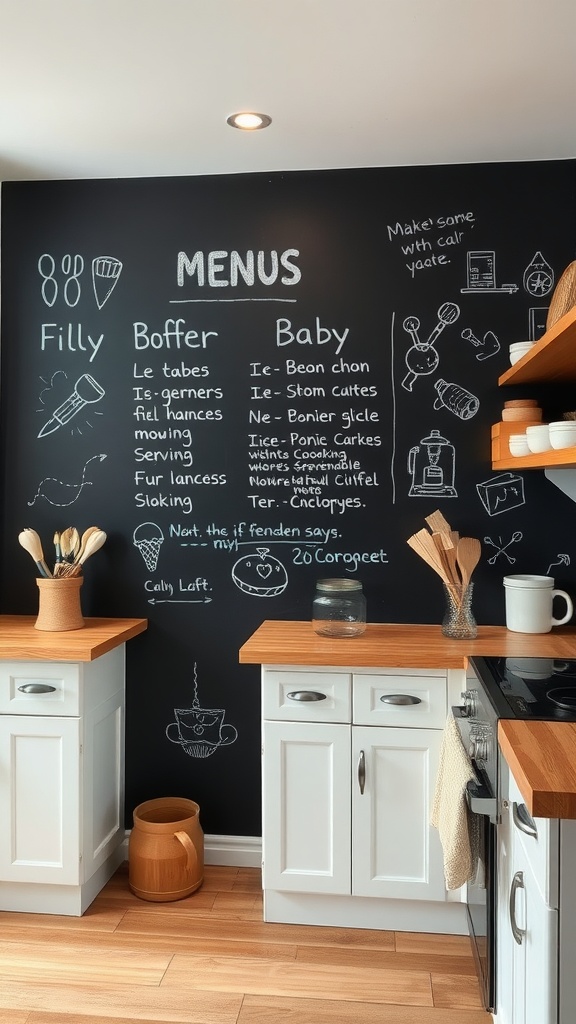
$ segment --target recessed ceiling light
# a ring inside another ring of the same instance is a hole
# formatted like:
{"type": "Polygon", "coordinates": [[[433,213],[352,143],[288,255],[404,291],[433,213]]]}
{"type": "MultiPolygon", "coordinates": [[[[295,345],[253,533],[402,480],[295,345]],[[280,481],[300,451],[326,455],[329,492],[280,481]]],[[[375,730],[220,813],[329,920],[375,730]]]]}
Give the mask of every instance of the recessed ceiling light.
{"type": "Polygon", "coordinates": [[[272,120],[268,115],[254,112],[241,112],[231,115],[227,119],[227,124],[232,127],[247,131],[251,131],[261,129],[270,125],[272,120]]]}

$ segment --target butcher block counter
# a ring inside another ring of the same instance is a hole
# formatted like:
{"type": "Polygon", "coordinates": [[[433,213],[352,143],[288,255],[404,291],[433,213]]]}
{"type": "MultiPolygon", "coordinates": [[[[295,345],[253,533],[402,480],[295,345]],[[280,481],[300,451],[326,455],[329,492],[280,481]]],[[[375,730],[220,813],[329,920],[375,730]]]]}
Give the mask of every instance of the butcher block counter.
{"type": "MultiPolygon", "coordinates": [[[[240,649],[239,660],[242,664],[419,668],[465,668],[470,657],[529,657],[576,658],[576,629],[568,626],[558,628],[546,634],[523,634],[511,632],[503,626],[479,626],[476,640],[456,640],[443,637],[439,625],[383,624],[368,624],[365,633],[357,637],[342,639],[321,637],[313,632],[310,621],[284,621],[266,620],[240,649]]],[[[532,816],[576,819],[576,724],[514,720],[499,720],[499,742],[532,816]]]]}
{"type": "Polygon", "coordinates": [[[439,668],[465,668],[469,657],[475,656],[576,658],[576,628],[561,627],[547,634],[530,635],[510,632],[503,626],[479,626],[477,640],[457,640],[444,637],[439,625],[383,624],[368,624],[365,633],[356,637],[337,639],[322,637],[313,632],[310,621],[286,621],[266,620],[239,650],[239,663],[374,667],[439,668]]]}
{"type": "Polygon", "coordinates": [[[46,661],[90,662],[143,632],[147,629],[147,620],[136,618],[84,618],[85,626],[80,629],[61,632],[42,631],[34,628],[36,616],[2,615],[0,619],[0,659],[46,661]]]}

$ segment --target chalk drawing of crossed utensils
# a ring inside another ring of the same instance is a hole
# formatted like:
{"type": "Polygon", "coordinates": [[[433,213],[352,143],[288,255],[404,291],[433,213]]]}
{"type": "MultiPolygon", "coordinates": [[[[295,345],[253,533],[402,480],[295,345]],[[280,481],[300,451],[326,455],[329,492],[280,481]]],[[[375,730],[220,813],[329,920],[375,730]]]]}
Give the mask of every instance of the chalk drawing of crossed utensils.
{"type": "Polygon", "coordinates": [[[513,543],[521,541],[523,537],[522,532],[516,530],[508,543],[502,546],[502,541],[499,537],[499,545],[497,544],[489,537],[484,537],[484,543],[489,545],[497,549],[495,554],[488,559],[488,564],[494,565],[500,553],[504,555],[510,564],[514,564],[516,559],[508,553],[506,549],[513,543]]]}
{"type": "Polygon", "coordinates": [[[414,316],[407,317],[403,323],[404,330],[412,336],[412,346],[406,354],[405,359],[409,372],[402,382],[402,387],[411,392],[415,381],[418,376],[427,375],[434,372],[438,366],[439,356],[433,345],[446,326],[455,322],[460,314],[460,309],[455,303],[445,302],[438,309],[438,322],[427,340],[423,343],[419,337],[420,320],[414,316]]]}

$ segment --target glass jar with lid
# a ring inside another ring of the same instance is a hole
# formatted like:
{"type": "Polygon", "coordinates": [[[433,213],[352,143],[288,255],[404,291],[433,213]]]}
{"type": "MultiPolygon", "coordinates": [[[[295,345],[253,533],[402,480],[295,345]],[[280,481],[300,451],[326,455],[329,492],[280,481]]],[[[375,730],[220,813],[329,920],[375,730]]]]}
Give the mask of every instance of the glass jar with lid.
{"type": "Polygon", "coordinates": [[[312,624],[314,631],[320,635],[334,637],[351,637],[363,633],[366,627],[366,601],[360,581],[351,579],[322,579],[317,581],[312,612],[312,624]]]}

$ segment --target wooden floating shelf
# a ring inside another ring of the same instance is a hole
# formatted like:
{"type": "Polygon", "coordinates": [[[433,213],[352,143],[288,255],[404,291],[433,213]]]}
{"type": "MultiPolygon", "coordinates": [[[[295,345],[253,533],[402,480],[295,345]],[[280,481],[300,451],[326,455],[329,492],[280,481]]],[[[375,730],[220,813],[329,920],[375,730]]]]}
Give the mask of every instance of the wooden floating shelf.
{"type": "MultiPolygon", "coordinates": [[[[574,306],[552,326],[534,345],[530,351],[499,378],[498,385],[519,385],[543,383],[576,382],[576,306],[574,306]]],[[[540,453],[517,457],[511,455],[509,451],[509,438],[511,433],[523,434],[530,422],[506,422],[495,424],[492,428],[492,469],[497,470],[544,469],[551,468],[576,468],[576,446],[563,449],[553,449],[540,453]]]]}
{"type": "Polygon", "coordinates": [[[511,455],[492,461],[493,470],[533,469],[560,468],[576,468],[576,447],[559,450],[551,450],[546,452],[516,457],[511,455]]]}
{"type": "Polygon", "coordinates": [[[549,382],[555,383],[576,381],[576,305],[562,317],[539,339],[528,353],[499,377],[498,385],[510,385],[549,382]]]}
{"type": "Polygon", "coordinates": [[[492,426],[491,432],[492,446],[492,469],[499,470],[562,468],[574,468],[576,464],[576,446],[562,449],[551,449],[541,453],[531,454],[524,456],[511,456],[509,449],[509,440],[510,434],[522,434],[531,423],[522,421],[499,422],[492,426]]]}

